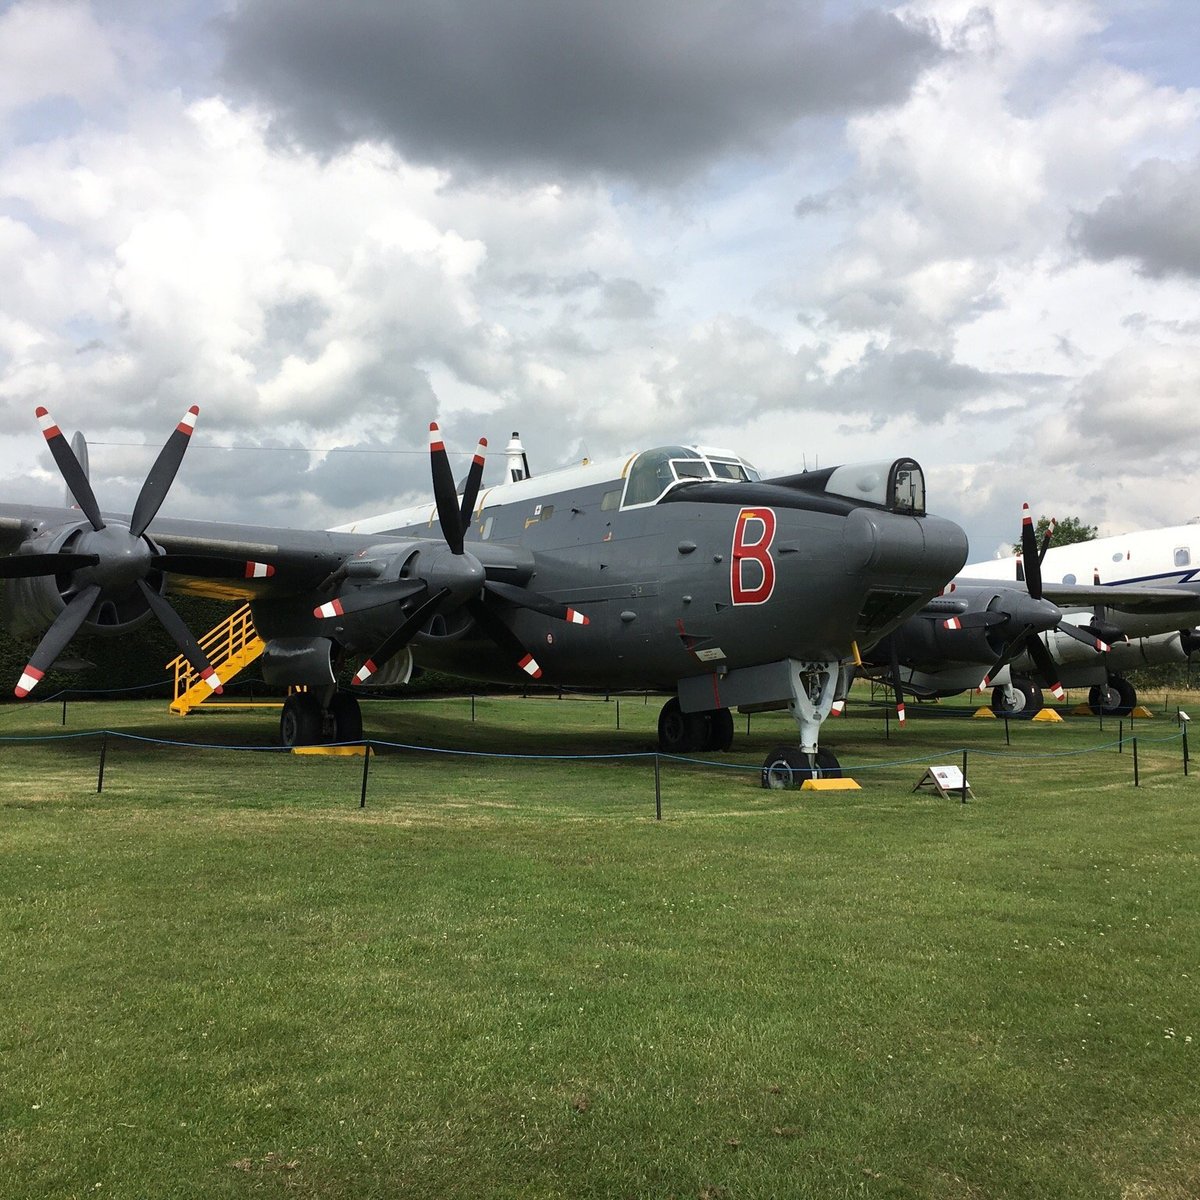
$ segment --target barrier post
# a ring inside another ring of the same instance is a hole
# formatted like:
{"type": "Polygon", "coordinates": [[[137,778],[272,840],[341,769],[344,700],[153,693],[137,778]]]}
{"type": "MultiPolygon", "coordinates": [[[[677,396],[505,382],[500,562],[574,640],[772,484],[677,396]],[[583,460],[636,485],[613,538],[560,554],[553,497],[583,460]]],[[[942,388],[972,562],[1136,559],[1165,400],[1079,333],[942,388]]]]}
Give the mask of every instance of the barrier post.
{"type": "Polygon", "coordinates": [[[106,731],[103,736],[100,755],[98,777],[96,790],[98,794],[102,793],[108,742],[108,736],[106,731]]]}
{"type": "Polygon", "coordinates": [[[1137,738],[1133,736],[1132,743],[1134,779],[1134,784],[1135,788],[1140,786],[1139,774],[1138,747],[1137,738]]]}
{"type": "Polygon", "coordinates": [[[65,694],[62,701],[62,709],[61,724],[65,727],[67,723],[67,699],[65,694]]]}
{"type": "Polygon", "coordinates": [[[471,694],[471,720],[474,724],[476,720],[476,699],[474,693],[471,694]]]}
{"type": "Polygon", "coordinates": [[[967,801],[968,786],[967,781],[967,772],[968,752],[964,747],[962,758],[962,780],[961,803],[966,805],[967,801]]]}
{"type": "Polygon", "coordinates": [[[655,751],[654,760],[655,792],[656,806],[656,820],[661,821],[662,817],[661,788],[661,762],[659,753],[655,751]]]}
{"type": "Polygon", "coordinates": [[[616,721],[616,729],[621,730],[620,707],[620,699],[618,696],[615,703],[616,721]]]}
{"type": "Polygon", "coordinates": [[[1188,723],[1185,720],[1182,724],[1182,742],[1183,774],[1188,777],[1189,769],[1188,723]]]}
{"type": "Polygon", "coordinates": [[[371,752],[370,741],[364,743],[363,769],[361,781],[360,808],[365,808],[367,795],[369,764],[371,756],[371,752]]]}
{"type": "Polygon", "coordinates": [[[1004,718],[1005,735],[1006,741],[1006,746],[1011,746],[1009,717],[1007,713],[1005,713],[1004,718]]]}
{"type": "Polygon", "coordinates": [[[1124,722],[1122,719],[1119,723],[1118,744],[1118,753],[1124,753],[1124,722]]]}

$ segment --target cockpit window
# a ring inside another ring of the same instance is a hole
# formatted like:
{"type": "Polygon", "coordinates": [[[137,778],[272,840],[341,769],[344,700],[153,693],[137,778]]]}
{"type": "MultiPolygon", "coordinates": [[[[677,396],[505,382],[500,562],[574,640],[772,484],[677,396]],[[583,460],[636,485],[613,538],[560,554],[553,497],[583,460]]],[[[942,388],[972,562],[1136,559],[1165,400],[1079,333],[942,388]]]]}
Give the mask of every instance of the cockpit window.
{"type": "Polygon", "coordinates": [[[713,480],[739,481],[758,480],[758,472],[748,464],[724,454],[718,458],[695,448],[678,446],[665,446],[646,451],[637,456],[628,471],[622,508],[654,503],[676,484],[689,480],[713,480]]]}
{"type": "Polygon", "coordinates": [[[842,466],[832,470],[825,484],[825,492],[860,502],[876,505],[903,514],[921,516],[925,515],[925,492],[923,470],[913,459],[900,459],[889,463],[877,463],[842,466]]]}

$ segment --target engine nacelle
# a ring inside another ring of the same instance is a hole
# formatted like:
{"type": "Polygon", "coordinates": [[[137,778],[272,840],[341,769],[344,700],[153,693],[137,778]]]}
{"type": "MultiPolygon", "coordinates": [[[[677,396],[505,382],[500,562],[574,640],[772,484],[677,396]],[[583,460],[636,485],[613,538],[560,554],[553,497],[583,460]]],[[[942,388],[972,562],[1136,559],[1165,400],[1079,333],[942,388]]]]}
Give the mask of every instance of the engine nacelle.
{"type": "MultiPolygon", "coordinates": [[[[4,583],[0,622],[16,636],[34,636],[46,630],[80,589],[91,581],[91,568],[82,568],[58,574],[9,579],[4,583]]],[[[113,636],[138,628],[150,617],[151,611],[145,597],[135,584],[126,589],[107,590],[84,623],[85,628],[105,636],[113,636]]],[[[18,553],[73,553],[79,540],[91,532],[88,525],[81,523],[47,531],[23,544],[18,553]]],[[[161,594],[165,591],[165,579],[161,572],[152,571],[145,582],[161,594]]],[[[148,539],[143,538],[152,553],[160,553],[161,549],[148,539]]]]}
{"type": "MultiPolygon", "coordinates": [[[[945,618],[918,616],[907,621],[883,643],[895,639],[901,661],[915,664],[940,662],[946,660],[965,662],[978,662],[986,666],[994,662],[999,654],[999,646],[991,641],[986,628],[948,629],[945,624],[945,618]]],[[[878,651],[871,654],[873,661],[887,661],[878,651]]]]}

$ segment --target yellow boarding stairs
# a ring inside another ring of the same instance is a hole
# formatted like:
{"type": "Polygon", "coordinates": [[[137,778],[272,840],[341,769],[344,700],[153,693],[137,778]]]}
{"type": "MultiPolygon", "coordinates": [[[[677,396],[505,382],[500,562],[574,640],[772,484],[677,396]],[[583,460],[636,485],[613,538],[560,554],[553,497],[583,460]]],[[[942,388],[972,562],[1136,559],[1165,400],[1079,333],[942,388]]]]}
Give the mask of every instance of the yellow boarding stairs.
{"type": "MultiPolygon", "coordinates": [[[[217,674],[225,684],[262,654],[265,644],[256,633],[248,603],[238,609],[228,618],[198,640],[217,674]]],[[[214,694],[184,656],[180,655],[166,665],[174,674],[174,698],[168,708],[173,714],[185,715],[214,694]]],[[[279,702],[250,703],[219,701],[209,707],[281,707],[279,702]]]]}

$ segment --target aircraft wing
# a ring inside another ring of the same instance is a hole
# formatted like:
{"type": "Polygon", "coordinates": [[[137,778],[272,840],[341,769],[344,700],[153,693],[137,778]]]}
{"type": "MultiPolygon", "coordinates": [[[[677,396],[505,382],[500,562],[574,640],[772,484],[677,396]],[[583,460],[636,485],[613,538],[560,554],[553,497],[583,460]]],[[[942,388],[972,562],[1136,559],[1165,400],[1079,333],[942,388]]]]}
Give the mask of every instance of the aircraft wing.
{"type": "MultiPolygon", "coordinates": [[[[1178,613],[1184,616],[1200,613],[1200,585],[1151,586],[1147,585],[1059,584],[1043,583],[1042,597],[1063,609],[1101,607],[1114,611],[1140,615],[1178,613]]],[[[984,579],[958,578],[955,582],[957,587],[969,586],[984,589],[1024,589],[1023,585],[984,579]]]]}

